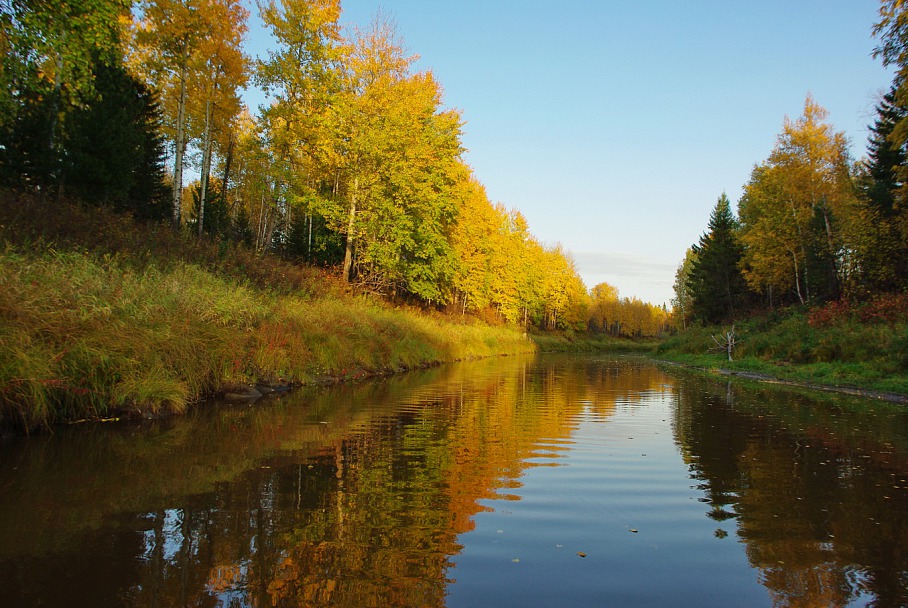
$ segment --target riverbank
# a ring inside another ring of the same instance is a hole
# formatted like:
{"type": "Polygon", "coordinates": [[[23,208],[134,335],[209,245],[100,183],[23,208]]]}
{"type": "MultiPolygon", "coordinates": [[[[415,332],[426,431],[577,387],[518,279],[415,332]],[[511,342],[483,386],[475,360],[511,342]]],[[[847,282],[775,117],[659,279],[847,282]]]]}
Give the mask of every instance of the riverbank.
{"type": "Polygon", "coordinates": [[[350,380],[465,359],[536,351],[536,345],[513,328],[488,326],[348,294],[344,284],[326,272],[289,264],[245,250],[174,234],[164,227],[144,227],[104,210],[69,207],[20,209],[4,204],[0,217],[0,426],[33,429],[60,422],[116,416],[155,416],[183,412],[194,402],[220,392],[239,392],[256,383],[284,386],[350,380]],[[15,214],[31,213],[31,222],[15,214]]]}
{"type": "Polygon", "coordinates": [[[630,339],[599,334],[594,335],[558,332],[532,333],[528,336],[538,347],[541,352],[581,353],[614,352],[653,353],[661,342],[655,338],[630,339]]]}
{"type": "Polygon", "coordinates": [[[692,367],[755,379],[868,396],[899,402],[903,398],[908,400],[908,318],[904,310],[908,299],[904,295],[891,297],[853,306],[838,304],[812,310],[794,309],[775,311],[746,320],[735,325],[737,343],[733,351],[733,362],[723,353],[717,353],[714,337],[720,338],[730,327],[692,328],[666,340],[655,351],[655,357],[692,367]]]}
{"type": "Polygon", "coordinates": [[[837,385],[817,383],[803,380],[786,380],[770,374],[743,370],[736,370],[708,365],[702,365],[703,361],[685,363],[680,360],[672,360],[660,358],[655,358],[656,362],[663,365],[685,368],[709,375],[716,375],[733,377],[768,384],[849,395],[889,402],[908,405],[908,394],[903,394],[844,385],[837,385]]]}

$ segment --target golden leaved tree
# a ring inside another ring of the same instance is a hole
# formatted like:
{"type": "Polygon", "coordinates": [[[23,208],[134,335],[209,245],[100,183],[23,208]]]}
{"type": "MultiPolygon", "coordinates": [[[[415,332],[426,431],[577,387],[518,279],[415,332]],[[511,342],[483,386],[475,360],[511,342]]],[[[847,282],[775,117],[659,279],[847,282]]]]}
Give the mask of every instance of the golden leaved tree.
{"type": "Polygon", "coordinates": [[[742,240],[746,247],[743,272],[750,286],[757,291],[773,290],[780,295],[789,291],[801,302],[838,297],[849,274],[847,254],[850,240],[854,233],[857,203],[852,182],[846,136],[825,122],[828,112],[808,96],[805,102],[804,113],[797,121],[786,120],[776,145],[766,162],[755,168],[739,206],[742,240]]]}
{"type": "Polygon", "coordinates": [[[346,52],[342,92],[336,99],[331,118],[335,139],[338,182],[337,197],[322,199],[320,210],[330,227],[346,237],[343,276],[377,291],[404,291],[430,302],[448,302],[455,264],[449,233],[461,205],[459,184],[468,179],[468,172],[460,159],[460,113],[442,108],[442,89],[430,72],[410,73],[415,56],[408,56],[393,22],[380,12],[367,30],[357,30],[346,52]]]}
{"type": "Polygon", "coordinates": [[[164,119],[164,135],[173,145],[172,224],[179,228],[183,211],[182,196],[186,152],[191,139],[198,139],[201,153],[202,185],[202,205],[199,216],[199,230],[201,234],[214,137],[225,130],[240,112],[238,89],[247,83],[249,62],[242,49],[248,13],[238,0],[143,0],[137,4],[138,11],[132,27],[130,63],[133,69],[160,92],[164,119]]]}
{"type": "Polygon", "coordinates": [[[259,7],[262,20],[271,31],[277,46],[257,67],[256,82],[273,97],[270,105],[262,110],[257,131],[261,154],[268,159],[266,174],[258,178],[262,209],[268,220],[262,222],[261,235],[258,240],[262,249],[270,246],[273,234],[279,223],[287,224],[295,208],[311,214],[313,201],[324,191],[324,184],[336,183],[337,152],[333,148],[337,138],[330,121],[340,100],[344,47],[339,25],[340,7],[339,0],[270,0],[259,7]]]}
{"type": "Polygon", "coordinates": [[[199,44],[190,73],[191,88],[196,94],[190,99],[189,124],[190,133],[197,139],[201,155],[200,186],[199,205],[196,219],[198,235],[202,235],[204,229],[205,207],[209,194],[209,178],[211,170],[213,147],[220,142],[225,155],[231,140],[234,124],[243,107],[238,92],[247,85],[251,62],[242,49],[244,35],[247,31],[248,12],[238,0],[218,0],[200,8],[211,12],[203,18],[210,28],[199,44]]]}

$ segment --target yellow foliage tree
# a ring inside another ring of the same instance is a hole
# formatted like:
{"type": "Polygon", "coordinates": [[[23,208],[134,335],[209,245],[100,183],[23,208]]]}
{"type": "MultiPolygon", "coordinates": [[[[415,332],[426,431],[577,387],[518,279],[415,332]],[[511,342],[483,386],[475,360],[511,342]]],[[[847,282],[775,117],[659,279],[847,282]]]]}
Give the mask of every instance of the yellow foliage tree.
{"type": "Polygon", "coordinates": [[[786,118],[774,149],[765,163],[755,168],[739,207],[742,229],[741,236],[746,248],[744,263],[745,278],[755,291],[770,289],[793,292],[800,302],[838,297],[848,274],[847,253],[857,210],[857,202],[851,178],[846,136],[825,122],[829,114],[808,94],[802,115],[796,122],[786,118]]]}

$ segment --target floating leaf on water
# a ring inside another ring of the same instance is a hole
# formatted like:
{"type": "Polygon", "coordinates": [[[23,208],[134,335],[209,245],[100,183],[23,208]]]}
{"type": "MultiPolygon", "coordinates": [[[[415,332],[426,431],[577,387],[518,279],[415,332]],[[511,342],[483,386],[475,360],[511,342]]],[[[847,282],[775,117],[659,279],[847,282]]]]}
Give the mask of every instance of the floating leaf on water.
{"type": "Polygon", "coordinates": [[[577,555],[582,558],[587,556],[587,554],[581,551],[576,553],[578,554],[577,555]]]}
{"type": "Polygon", "coordinates": [[[628,530],[633,533],[638,533],[638,531],[639,530],[635,529],[632,528],[628,530]]]}
{"type": "Polygon", "coordinates": [[[519,558],[515,558],[511,560],[514,563],[519,563],[520,561],[520,559],[519,558]]]}

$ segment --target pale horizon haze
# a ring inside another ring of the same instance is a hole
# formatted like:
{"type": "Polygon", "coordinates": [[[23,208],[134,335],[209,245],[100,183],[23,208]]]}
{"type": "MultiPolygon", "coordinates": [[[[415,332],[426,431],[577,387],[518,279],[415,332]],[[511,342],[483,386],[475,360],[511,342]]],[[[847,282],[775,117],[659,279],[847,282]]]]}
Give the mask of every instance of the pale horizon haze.
{"type": "MultiPolygon", "coordinates": [[[[342,0],[342,25],[367,27],[379,10],[392,17],[410,52],[421,56],[414,69],[432,71],[445,90],[444,106],[462,111],[465,158],[492,200],[523,212],[534,235],[545,244],[561,243],[572,255],[588,288],[605,281],[619,288],[619,295],[670,306],[675,271],[686,251],[706,229],[709,214],[723,191],[736,204],[754,165],[767,159],[786,116],[798,118],[808,94],[829,111],[829,122],[849,136],[854,159],[865,156],[867,134],[878,98],[891,84],[891,72],[871,56],[876,43],[870,32],[878,17],[878,0],[777,0],[762,2],[565,0],[558,3],[529,0],[462,0],[456,3],[427,0],[342,0]]],[[[254,3],[245,0],[251,13],[246,49],[253,56],[263,56],[274,43],[261,26],[254,3]]],[[[264,98],[252,89],[244,96],[253,113],[264,98]]]]}

